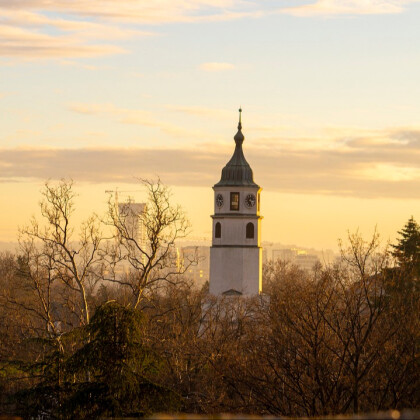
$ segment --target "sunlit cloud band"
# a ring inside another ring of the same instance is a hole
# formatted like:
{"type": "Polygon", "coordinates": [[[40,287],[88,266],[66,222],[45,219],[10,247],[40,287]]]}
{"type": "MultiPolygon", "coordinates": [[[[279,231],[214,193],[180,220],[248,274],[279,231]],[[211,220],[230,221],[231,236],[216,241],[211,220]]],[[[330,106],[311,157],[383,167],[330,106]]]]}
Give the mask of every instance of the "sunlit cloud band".
{"type": "MultiPolygon", "coordinates": [[[[245,144],[245,154],[254,171],[255,181],[266,189],[305,194],[322,194],[374,198],[378,197],[399,198],[413,198],[420,189],[420,131],[399,130],[389,133],[389,141],[372,138],[356,138],[335,141],[341,147],[318,149],[286,147],[284,143],[269,142],[259,147],[245,144]]],[[[210,187],[219,181],[221,169],[229,159],[233,148],[222,147],[216,150],[212,145],[202,145],[198,147],[149,149],[145,148],[87,149],[28,149],[20,148],[0,150],[0,182],[12,181],[16,179],[50,179],[69,178],[84,182],[124,183],[137,182],[138,178],[153,178],[159,176],[170,185],[210,187]]]]}

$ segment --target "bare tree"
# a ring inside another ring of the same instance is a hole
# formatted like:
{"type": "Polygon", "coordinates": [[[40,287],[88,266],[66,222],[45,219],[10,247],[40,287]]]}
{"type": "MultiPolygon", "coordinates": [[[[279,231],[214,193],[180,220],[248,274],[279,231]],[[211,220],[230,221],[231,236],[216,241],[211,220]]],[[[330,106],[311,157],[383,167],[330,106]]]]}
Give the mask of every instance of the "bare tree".
{"type": "Polygon", "coordinates": [[[390,263],[388,247],[380,249],[379,235],[375,231],[371,239],[366,241],[357,233],[348,235],[348,245],[344,247],[341,243],[342,266],[337,269],[335,281],[337,296],[337,308],[327,322],[335,339],[330,349],[333,355],[342,363],[345,380],[343,384],[348,396],[343,399],[343,404],[339,411],[344,412],[350,410],[356,413],[364,408],[365,396],[371,392],[369,379],[380,359],[385,346],[389,343],[395,333],[395,326],[385,322],[386,300],[385,290],[386,278],[386,270],[390,263]]]}
{"type": "Polygon", "coordinates": [[[99,249],[101,238],[97,219],[93,216],[82,224],[79,235],[75,238],[72,222],[75,195],[72,189],[72,182],[63,180],[56,184],[46,183],[42,192],[42,199],[40,203],[41,221],[33,218],[28,226],[20,228],[18,257],[16,261],[16,273],[11,284],[1,292],[2,301],[13,316],[9,323],[17,326],[21,325],[24,332],[19,346],[27,348],[19,354],[9,356],[10,363],[19,363],[23,369],[18,376],[23,377],[28,373],[28,377],[51,381],[60,387],[62,380],[62,363],[65,351],[64,334],[76,326],[87,325],[90,319],[89,310],[89,293],[99,277],[97,270],[101,260],[99,249]]]}
{"type": "Polygon", "coordinates": [[[53,284],[61,283],[71,292],[67,294],[69,306],[78,317],[80,325],[89,325],[90,317],[88,295],[100,278],[100,269],[102,265],[102,253],[100,248],[102,241],[102,236],[98,218],[94,215],[90,217],[81,225],[80,230],[76,238],[71,218],[74,212],[74,202],[73,181],[62,180],[56,185],[46,182],[42,194],[43,198],[40,203],[42,221],[33,218],[30,225],[20,229],[19,242],[21,252],[25,259],[27,274],[33,281],[34,289],[38,296],[46,322],[47,328],[52,332],[55,328],[51,313],[51,288],[53,284]]]}
{"type": "Polygon", "coordinates": [[[365,241],[357,234],[349,236],[348,245],[342,248],[341,264],[323,269],[319,267],[311,273],[304,273],[291,266],[280,263],[266,267],[265,272],[270,299],[269,305],[261,306],[259,313],[261,318],[256,329],[247,330],[243,335],[230,369],[228,362],[223,366],[224,375],[247,408],[253,407],[259,412],[286,415],[305,415],[309,416],[367,410],[371,407],[377,390],[373,388],[374,378],[383,373],[377,370],[384,364],[384,354],[393,342],[396,325],[388,320],[384,285],[389,253],[379,248],[378,235],[374,235],[370,241],[365,241]]]}
{"type": "Polygon", "coordinates": [[[206,398],[207,383],[212,381],[207,380],[206,358],[197,349],[200,342],[200,328],[202,324],[202,304],[203,292],[198,290],[189,281],[175,284],[167,283],[163,289],[149,294],[147,307],[143,307],[143,313],[147,318],[145,335],[153,348],[157,350],[161,356],[164,363],[161,373],[161,382],[174,389],[185,398],[186,407],[195,411],[201,411],[203,402],[206,398]]]}
{"type": "Polygon", "coordinates": [[[60,323],[53,310],[55,296],[53,289],[57,280],[50,251],[45,245],[41,248],[36,249],[36,246],[33,240],[20,241],[20,266],[18,270],[18,275],[24,279],[21,290],[24,288],[26,292],[32,294],[31,299],[27,299],[22,292],[17,296],[9,296],[8,302],[14,304],[18,309],[22,309],[29,312],[41,322],[44,335],[55,342],[60,352],[64,351],[61,341],[61,332],[60,323]]]}
{"type": "Polygon", "coordinates": [[[109,223],[115,230],[115,236],[117,247],[110,264],[112,277],[108,277],[109,280],[131,288],[134,298],[133,307],[137,308],[146,289],[163,281],[170,282],[177,275],[184,273],[193,261],[192,260],[183,265],[179,263],[175,242],[187,236],[189,232],[190,224],[180,206],[171,204],[171,193],[168,187],[163,184],[160,179],[153,181],[141,179],[140,181],[146,191],[148,196],[145,209],[133,215],[129,202],[121,206],[110,198],[109,203],[109,223]],[[124,276],[118,275],[117,269],[122,260],[127,262],[131,270],[124,276]],[[140,238],[138,232],[141,228],[144,234],[140,238]],[[138,223],[138,228],[132,225],[138,223]]]}

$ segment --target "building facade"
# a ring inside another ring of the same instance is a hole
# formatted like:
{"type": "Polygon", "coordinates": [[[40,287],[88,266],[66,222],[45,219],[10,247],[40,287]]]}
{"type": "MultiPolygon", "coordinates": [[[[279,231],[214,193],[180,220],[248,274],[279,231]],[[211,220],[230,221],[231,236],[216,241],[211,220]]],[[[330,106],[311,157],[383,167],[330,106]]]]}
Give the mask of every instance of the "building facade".
{"type": "Polygon", "coordinates": [[[193,284],[198,287],[202,287],[205,283],[209,281],[209,270],[210,248],[207,246],[188,246],[180,248],[180,262],[179,267],[181,272],[185,270],[185,276],[188,280],[192,280],[193,284]],[[194,264],[190,263],[194,260],[194,264]]]}
{"type": "Polygon", "coordinates": [[[146,209],[146,203],[137,203],[130,201],[126,203],[118,203],[118,217],[123,221],[128,234],[143,248],[146,246],[146,232],[145,227],[142,221],[142,216],[146,209]]]}
{"type": "Polygon", "coordinates": [[[261,293],[262,285],[262,260],[261,235],[260,195],[262,189],[254,182],[252,169],[244,157],[242,146],[245,137],[242,132],[241,115],[240,109],[238,131],[234,137],[235,143],[235,149],[232,157],[223,169],[220,181],[214,185],[214,212],[212,216],[212,245],[210,251],[210,293],[214,295],[242,295],[251,296],[261,293]]]}

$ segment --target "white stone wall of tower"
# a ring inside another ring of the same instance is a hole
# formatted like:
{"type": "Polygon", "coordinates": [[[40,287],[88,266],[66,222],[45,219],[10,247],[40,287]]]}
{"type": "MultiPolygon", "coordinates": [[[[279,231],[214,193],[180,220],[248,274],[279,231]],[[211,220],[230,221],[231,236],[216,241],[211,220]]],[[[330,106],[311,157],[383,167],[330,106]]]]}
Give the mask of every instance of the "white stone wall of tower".
{"type": "Polygon", "coordinates": [[[220,187],[214,186],[214,208],[212,236],[212,247],[210,251],[210,293],[217,296],[232,291],[238,292],[246,296],[258,295],[262,289],[262,259],[261,236],[260,193],[262,188],[247,186],[224,186],[220,187]],[[230,210],[230,196],[232,192],[239,193],[239,210],[230,210]],[[245,202],[246,198],[249,194],[253,194],[258,200],[253,207],[248,207],[245,202]],[[254,238],[246,238],[246,225],[251,222],[254,226],[254,238]],[[221,224],[221,233],[220,238],[216,238],[215,233],[217,223],[221,224]],[[216,198],[220,193],[223,198],[223,206],[216,205],[216,198]]]}
{"type": "Polygon", "coordinates": [[[260,242],[261,220],[257,218],[230,218],[226,217],[222,219],[216,218],[213,219],[213,245],[217,246],[228,245],[235,246],[240,246],[244,245],[249,246],[260,246],[260,242]],[[246,238],[246,227],[248,223],[253,223],[254,227],[254,238],[246,238]],[[214,233],[216,223],[221,223],[221,238],[216,238],[214,233]]]}
{"type": "Polygon", "coordinates": [[[229,248],[218,248],[212,247],[210,251],[210,285],[209,292],[214,295],[218,296],[231,290],[237,291],[241,293],[245,296],[254,296],[260,294],[262,287],[262,247],[244,248],[233,247],[229,248]]]}

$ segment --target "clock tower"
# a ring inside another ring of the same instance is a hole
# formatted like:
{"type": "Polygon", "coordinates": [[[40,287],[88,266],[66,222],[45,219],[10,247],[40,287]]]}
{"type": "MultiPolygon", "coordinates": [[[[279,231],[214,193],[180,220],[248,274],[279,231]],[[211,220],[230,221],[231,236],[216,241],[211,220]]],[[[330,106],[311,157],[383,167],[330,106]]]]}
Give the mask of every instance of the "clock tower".
{"type": "Polygon", "coordinates": [[[239,109],[239,118],[238,131],[234,137],[235,143],[235,149],[232,157],[223,169],[220,181],[213,186],[214,194],[214,213],[211,217],[213,222],[212,235],[212,246],[210,250],[210,293],[214,295],[242,295],[249,296],[258,295],[262,288],[262,249],[260,245],[261,235],[260,196],[261,188],[254,182],[252,169],[244,157],[242,146],[244,139],[242,131],[241,116],[243,110],[239,109]]]}

